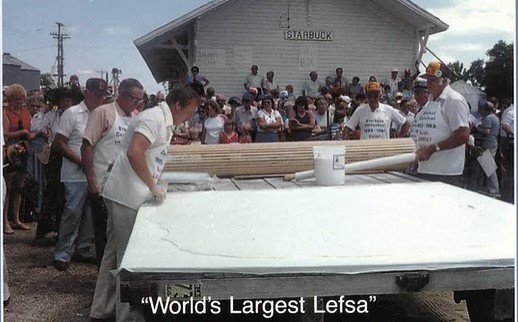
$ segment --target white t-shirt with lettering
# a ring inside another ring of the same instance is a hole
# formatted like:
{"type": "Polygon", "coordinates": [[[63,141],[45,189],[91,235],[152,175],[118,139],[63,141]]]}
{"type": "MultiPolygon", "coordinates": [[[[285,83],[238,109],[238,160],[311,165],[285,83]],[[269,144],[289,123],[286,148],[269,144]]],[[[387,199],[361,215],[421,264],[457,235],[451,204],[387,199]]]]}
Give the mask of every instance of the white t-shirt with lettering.
{"type": "Polygon", "coordinates": [[[361,134],[360,139],[390,139],[390,132],[391,124],[393,123],[397,124],[397,128],[399,128],[406,122],[406,118],[401,115],[397,110],[388,105],[379,102],[379,106],[373,112],[369,104],[363,104],[357,108],[347,123],[346,126],[354,131],[357,125],[361,130],[361,134]]]}

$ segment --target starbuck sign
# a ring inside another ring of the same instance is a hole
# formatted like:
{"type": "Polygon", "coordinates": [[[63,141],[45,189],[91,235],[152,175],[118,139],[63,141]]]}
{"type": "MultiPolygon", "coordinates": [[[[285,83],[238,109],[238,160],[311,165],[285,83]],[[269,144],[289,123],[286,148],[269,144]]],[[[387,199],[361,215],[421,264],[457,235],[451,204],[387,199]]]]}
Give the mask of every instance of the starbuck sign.
{"type": "Polygon", "coordinates": [[[316,31],[294,30],[285,30],[284,33],[284,38],[287,40],[291,40],[314,41],[333,41],[334,36],[333,32],[325,31],[316,31]]]}

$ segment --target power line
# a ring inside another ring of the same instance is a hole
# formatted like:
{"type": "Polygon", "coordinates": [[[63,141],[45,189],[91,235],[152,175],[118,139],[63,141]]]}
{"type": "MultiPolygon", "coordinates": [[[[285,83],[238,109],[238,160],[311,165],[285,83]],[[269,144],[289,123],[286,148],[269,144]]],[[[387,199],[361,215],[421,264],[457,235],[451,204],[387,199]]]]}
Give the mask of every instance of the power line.
{"type": "Polygon", "coordinates": [[[63,26],[65,25],[59,22],[56,22],[56,23],[58,27],[58,32],[56,33],[52,33],[50,34],[54,37],[53,38],[58,40],[58,52],[57,56],[58,66],[58,73],[52,76],[56,76],[58,77],[58,81],[57,83],[58,87],[62,87],[64,84],[63,80],[64,74],[64,67],[63,44],[63,40],[66,39],[70,39],[69,35],[65,33],[62,33],[61,27],[65,27],[63,26]]]}
{"type": "Polygon", "coordinates": [[[32,48],[20,49],[15,49],[9,51],[11,52],[21,52],[37,50],[42,49],[52,48],[55,46],[53,45],[48,45],[50,46],[45,46],[32,48]]]}

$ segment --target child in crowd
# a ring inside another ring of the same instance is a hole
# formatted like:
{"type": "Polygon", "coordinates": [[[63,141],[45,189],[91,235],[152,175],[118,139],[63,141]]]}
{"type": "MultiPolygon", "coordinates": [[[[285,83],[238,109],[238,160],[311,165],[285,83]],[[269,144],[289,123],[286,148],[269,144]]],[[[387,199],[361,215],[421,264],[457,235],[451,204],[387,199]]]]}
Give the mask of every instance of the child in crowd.
{"type": "Polygon", "coordinates": [[[248,124],[243,124],[239,129],[239,143],[252,143],[252,139],[250,134],[251,128],[250,124],[246,123],[248,124]]]}
{"type": "Polygon", "coordinates": [[[221,144],[238,143],[238,135],[234,129],[234,124],[232,119],[228,119],[224,124],[224,131],[220,133],[219,142],[221,144]]]}

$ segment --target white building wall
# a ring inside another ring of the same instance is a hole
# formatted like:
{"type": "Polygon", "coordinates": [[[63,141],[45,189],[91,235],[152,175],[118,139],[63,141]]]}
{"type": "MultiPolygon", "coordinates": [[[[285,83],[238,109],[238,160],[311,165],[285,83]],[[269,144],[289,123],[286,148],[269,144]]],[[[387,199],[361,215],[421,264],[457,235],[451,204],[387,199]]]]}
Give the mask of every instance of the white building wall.
{"type": "Polygon", "coordinates": [[[399,68],[401,77],[405,68],[413,68],[418,40],[414,29],[381,11],[367,0],[234,0],[214,10],[196,22],[195,33],[195,64],[199,66],[202,74],[206,76],[218,93],[222,93],[228,97],[235,95],[240,96],[244,91],[243,84],[252,64],[258,65],[260,74],[265,75],[270,69],[275,72],[275,79],[280,85],[282,90],[286,84],[293,84],[296,96],[301,95],[304,82],[308,79],[310,70],[317,71],[320,81],[324,82],[327,76],[334,76],[336,67],[343,67],[345,76],[350,80],[354,76],[358,76],[363,85],[372,74],[382,81],[390,75],[390,70],[394,67],[399,68]],[[332,31],[335,38],[331,41],[297,41],[284,39],[284,30],[332,31]],[[288,3],[291,3],[288,22],[288,3]]]}

